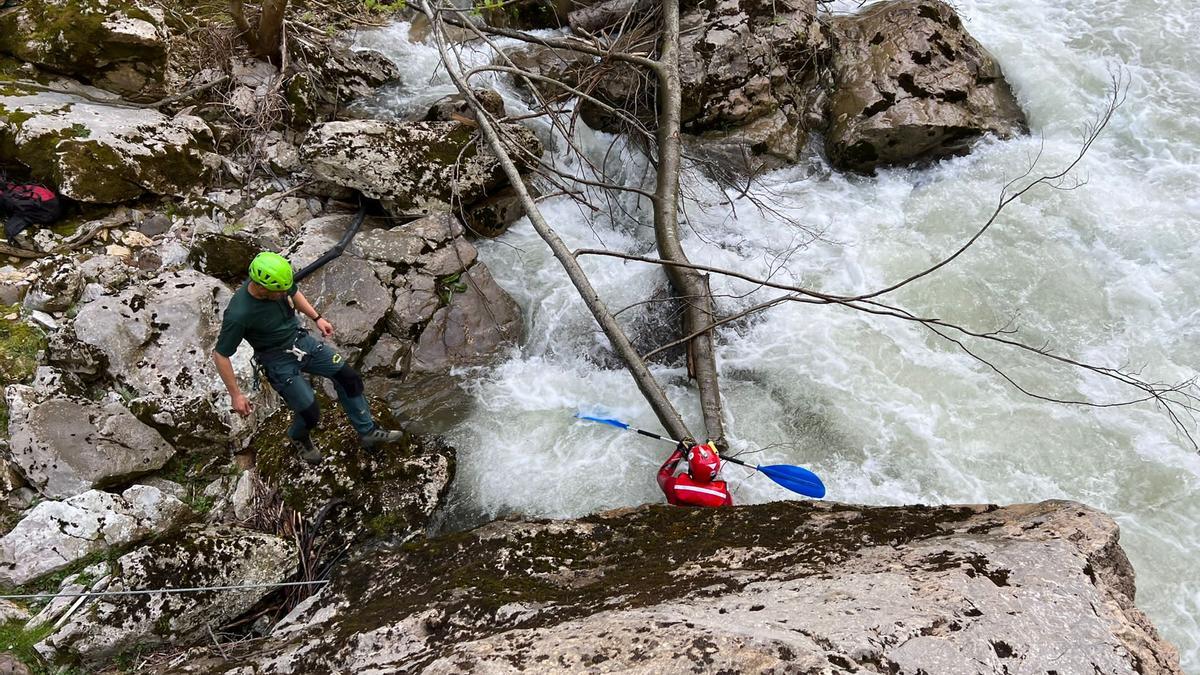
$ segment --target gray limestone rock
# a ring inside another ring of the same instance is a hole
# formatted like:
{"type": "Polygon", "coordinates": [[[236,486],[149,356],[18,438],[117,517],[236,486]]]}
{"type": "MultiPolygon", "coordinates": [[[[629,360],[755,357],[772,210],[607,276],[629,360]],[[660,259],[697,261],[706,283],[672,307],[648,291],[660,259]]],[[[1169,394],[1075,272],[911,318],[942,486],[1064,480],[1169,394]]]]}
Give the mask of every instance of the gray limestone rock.
{"type": "MultiPolygon", "coordinates": [[[[224,442],[247,438],[261,417],[241,418],[232,413],[224,386],[211,359],[225,306],[232,292],[217,280],[190,269],[162,274],[112,295],[104,295],[82,307],[63,346],[50,345],[51,361],[58,363],[81,351],[96,353],[104,366],[103,375],[132,394],[130,406],[142,421],[152,422],[174,444],[207,441],[224,442]]],[[[244,343],[232,360],[243,390],[256,403],[256,414],[265,418],[273,409],[273,401],[264,389],[255,388],[250,346],[244,343]]]]}
{"type": "Polygon", "coordinates": [[[830,104],[830,128],[826,137],[826,151],[835,167],[869,172],[876,166],[939,158],[966,152],[972,142],[987,132],[1005,138],[1026,132],[1026,120],[996,60],[968,32],[952,7],[938,0],[898,0],[874,4],[858,16],[838,17],[833,24],[838,37],[833,67],[834,89],[830,104]]]}
{"type": "MultiPolygon", "coordinates": [[[[211,641],[209,628],[219,626],[249,609],[272,590],[264,587],[222,592],[112,596],[96,600],[87,612],[80,612],[36,647],[44,655],[74,658],[94,666],[110,663],[113,657],[132,646],[179,645],[184,646],[211,641]]],[[[279,537],[230,526],[192,525],[174,536],[130,552],[117,560],[107,591],[149,588],[270,584],[285,580],[297,568],[295,545],[279,537]]]]}
{"type": "Polygon", "coordinates": [[[29,167],[36,179],[56,186],[63,195],[81,202],[106,204],[134,200],[145,194],[183,195],[209,179],[212,135],[204,120],[190,115],[167,116],[150,108],[114,107],[67,94],[25,91],[13,86],[0,94],[0,144],[14,149],[11,158],[29,167]]]}
{"type": "Polygon", "coordinates": [[[23,61],[36,64],[51,72],[66,74],[137,101],[151,101],[162,97],[168,57],[168,32],[163,9],[127,0],[74,0],[68,3],[51,0],[24,0],[11,12],[0,13],[0,52],[11,54],[23,61]]]}
{"type": "Polygon", "coordinates": [[[327,590],[283,620],[272,639],[226,659],[209,649],[208,659],[196,653],[178,672],[235,673],[389,670],[428,673],[600,672],[786,672],[830,674],[853,672],[959,675],[966,672],[1180,674],[1178,655],[1134,605],[1132,570],[1118,544],[1118,526],[1106,515],[1074,502],[1056,501],[1012,506],[860,507],[832,503],[782,502],[730,509],[696,510],[658,505],[603,513],[572,521],[498,521],[473,531],[380,550],[351,563],[327,590]]]}
{"type": "MultiPolygon", "coordinates": [[[[309,164],[309,169],[317,178],[340,186],[352,188],[381,201],[393,215],[410,217],[451,210],[451,203],[471,204],[507,182],[497,160],[476,141],[474,128],[458,122],[395,122],[371,120],[329,122],[312,127],[302,147],[302,154],[309,164]]],[[[526,166],[542,155],[542,145],[529,129],[517,124],[505,126],[508,136],[514,139],[513,156],[520,166],[526,166]]]]}
{"type": "MultiPolygon", "coordinates": [[[[355,256],[343,255],[326,264],[299,283],[300,287],[313,306],[335,326],[335,334],[331,337],[340,346],[358,348],[364,347],[376,333],[388,310],[391,300],[391,294],[377,275],[371,263],[355,256]]],[[[302,320],[312,326],[306,318],[302,320]]]]}
{"type": "Polygon", "coordinates": [[[138,485],[129,488],[119,495],[95,490],[91,490],[62,501],[44,501],[35,506],[10,532],[0,539],[0,583],[9,586],[21,585],[51,572],[61,569],[90,554],[135,542],[157,532],[163,532],[177,525],[190,514],[189,508],[177,499],[151,486],[138,485]]]}
{"type": "Polygon", "coordinates": [[[157,431],[141,422],[123,405],[116,401],[96,402],[60,394],[45,398],[38,396],[35,387],[11,385],[5,390],[10,413],[9,431],[11,436],[9,452],[11,461],[37,490],[52,498],[70,497],[95,487],[101,487],[160,469],[176,452],[157,431]]]}
{"type": "Polygon", "coordinates": [[[24,298],[23,306],[27,309],[48,312],[63,312],[73,305],[79,298],[83,288],[84,276],[79,265],[73,258],[66,256],[51,256],[35,262],[31,270],[36,276],[36,280],[24,298]]]}
{"type": "Polygon", "coordinates": [[[519,342],[523,334],[524,326],[519,307],[513,299],[499,287],[486,267],[478,265],[462,273],[454,285],[462,291],[443,285],[437,289],[439,294],[450,293],[448,304],[437,309],[422,331],[412,355],[412,371],[420,373],[444,372],[455,366],[479,364],[505,346],[519,342]]]}
{"type": "MultiPolygon", "coordinates": [[[[440,121],[449,122],[464,119],[476,120],[475,113],[468,103],[466,98],[459,94],[453,94],[440,99],[434,103],[424,117],[424,121],[440,121]]],[[[474,94],[483,106],[485,110],[495,117],[500,118],[504,117],[506,113],[503,100],[499,93],[489,89],[474,90],[474,94]]]]}
{"type": "Polygon", "coordinates": [[[410,339],[415,337],[414,331],[430,320],[439,306],[439,298],[436,279],[428,275],[411,273],[397,276],[395,283],[396,289],[391,313],[388,318],[389,331],[397,338],[410,339]]]}

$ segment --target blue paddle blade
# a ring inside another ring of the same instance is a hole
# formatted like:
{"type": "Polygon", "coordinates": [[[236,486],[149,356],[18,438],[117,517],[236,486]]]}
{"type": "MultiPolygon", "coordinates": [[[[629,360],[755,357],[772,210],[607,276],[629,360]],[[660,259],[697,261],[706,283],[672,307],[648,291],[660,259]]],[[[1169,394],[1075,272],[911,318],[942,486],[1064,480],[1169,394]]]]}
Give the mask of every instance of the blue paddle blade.
{"type": "Polygon", "coordinates": [[[628,429],[629,425],[618,420],[612,419],[593,417],[580,414],[576,414],[576,418],[605,424],[623,429],[628,429]]]}
{"type": "Polygon", "coordinates": [[[801,467],[790,465],[767,465],[756,467],[759,471],[778,484],[796,493],[815,498],[822,498],[826,493],[826,488],[820,479],[812,472],[801,467]]]}

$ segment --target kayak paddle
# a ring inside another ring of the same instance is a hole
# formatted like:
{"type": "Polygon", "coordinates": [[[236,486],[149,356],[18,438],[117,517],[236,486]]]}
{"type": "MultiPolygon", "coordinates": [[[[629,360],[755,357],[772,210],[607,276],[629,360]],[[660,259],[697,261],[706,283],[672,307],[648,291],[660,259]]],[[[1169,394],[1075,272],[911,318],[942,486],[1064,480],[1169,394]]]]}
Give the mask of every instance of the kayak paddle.
{"type": "MultiPolygon", "coordinates": [[[[759,471],[776,483],[791,491],[814,498],[823,498],[826,492],[825,486],[816,474],[804,468],[792,465],[753,465],[726,455],[718,455],[724,460],[759,471]]],[[[575,414],[577,418],[599,423],[630,431],[652,438],[678,444],[679,441],[645,430],[634,428],[620,420],[575,414]]]]}

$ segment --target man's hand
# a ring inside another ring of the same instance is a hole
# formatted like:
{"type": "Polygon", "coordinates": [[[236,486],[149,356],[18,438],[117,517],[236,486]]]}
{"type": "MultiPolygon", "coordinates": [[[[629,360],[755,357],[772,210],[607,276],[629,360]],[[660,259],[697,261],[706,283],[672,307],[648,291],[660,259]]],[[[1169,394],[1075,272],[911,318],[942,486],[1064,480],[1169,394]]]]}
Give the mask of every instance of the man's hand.
{"type": "Polygon", "coordinates": [[[323,337],[329,337],[334,333],[334,329],[331,323],[327,319],[321,318],[316,321],[316,326],[323,337]]]}
{"type": "Polygon", "coordinates": [[[243,417],[247,417],[253,412],[254,406],[243,394],[239,393],[231,395],[232,408],[236,413],[243,417]]]}

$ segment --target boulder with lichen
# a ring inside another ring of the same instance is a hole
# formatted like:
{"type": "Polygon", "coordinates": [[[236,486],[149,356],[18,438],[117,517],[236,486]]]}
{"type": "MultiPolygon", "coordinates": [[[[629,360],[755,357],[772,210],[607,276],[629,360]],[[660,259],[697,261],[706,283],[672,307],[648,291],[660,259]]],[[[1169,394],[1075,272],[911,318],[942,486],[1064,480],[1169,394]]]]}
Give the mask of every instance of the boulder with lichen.
{"type": "Polygon", "coordinates": [[[136,199],[146,194],[182,195],[207,182],[211,175],[213,138],[203,119],[188,115],[169,117],[153,109],[120,107],[63,93],[37,92],[16,87],[0,89],[0,162],[24,164],[36,180],[55,186],[61,194],[80,202],[108,204],[136,199]]]}
{"type": "Polygon", "coordinates": [[[0,12],[0,51],[50,71],[70,76],[79,80],[138,101],[155,101],[164,94],[168,55],[168,33],[163,8],[126,0],[73,0],[69,2],[50,0],[23,0],[12,11],[0,12]]]}
{"type": "Polygon", "coordinates": [[[973,142],[986,133],[1006,138],[1026,132],[1026,118],[994,57],[969,34],[952,6],[938,0],[898,0],[874,4],[861,14],[834,19],[837,47],[832,65],[833,91],[830,101],[830,127],[825,140],[826,152],[835,167],[868,172],[878,166],[945,157],[965,153],[973,142]]]}
{"type": "MultiPolygon", "coordinates": [[[[394,215],[410,218],[453,209],[451,205],[471,204],[508,184],[498,159],[491,154],[471,126],[458,122],[397,122],[374,120],[333,121],[313,127],[301,148],[313,176],[332,184],[356,190],[379,201],[394,215]]],[[[519,167],[528,167],[542,155],[542,145],[530,130],[520,124],[504,124],[504,133],[510,141],[510,152],[519,167]]]]}
{"type": "Polygon", "coordinates": [[[105,580],[107,591],[214,586],[256,586],[244,589],[184,594],[150,594],[106,597],[95,600],[87,612],[79,612],[36,646],[39,652],[52,660],[81,662],[93,667],[111,663],[113,658],[130,649],[162,645],[190,645],[210,641],[213,629],[245,612],[273,589],[268,585],[285,580],[297,568],[296,545],[280,537],[226,525],[193,525],[174,535],[120,556],[112,565],[105,580]]]}
{"type": "Polygon", "coordinates": [[[712,511],[650,505],[567,521],[498,521],[474,530],[373,551],[347,564],[320,597],[284,621],[270,640],[221,654],[195,655],[172,672],[234,673],[388,670],[429,673],[482,673],[535,671],[744,672],[880,672],[946,675],[969,672],[1181,673],[1178,654],[1134,604],[1133,570],[1118,543],[1118,528],[1109,516],[1074,502],[1052,501],[1012,506],[866,507],[832,503],[782,502],[712,511]]]}

